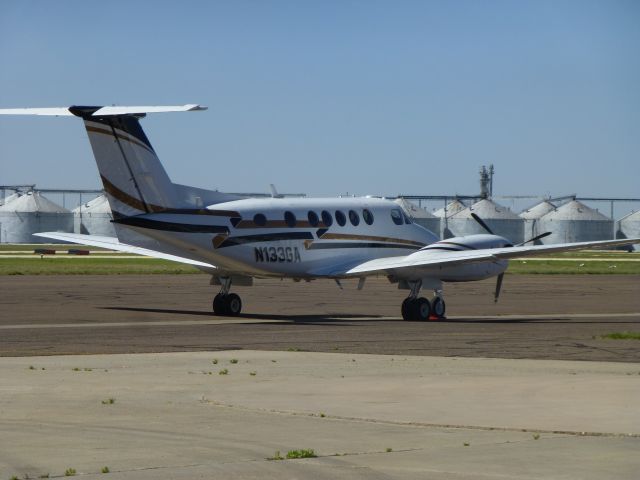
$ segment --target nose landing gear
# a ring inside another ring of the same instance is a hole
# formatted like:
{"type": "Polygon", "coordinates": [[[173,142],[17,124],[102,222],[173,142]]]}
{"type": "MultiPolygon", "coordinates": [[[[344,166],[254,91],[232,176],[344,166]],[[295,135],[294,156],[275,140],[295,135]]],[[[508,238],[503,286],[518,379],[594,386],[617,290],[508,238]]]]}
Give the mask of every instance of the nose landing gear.
{"type": "Polygon", "coordinates": [[[221,278],[220,280],[222,285],[219,293],[214,298],[212,306],[214,314],[221,316],[225,315],[230,316],[237,316],[240,314],[242,307],[242,303],[239,295],[229,292],[231,285],[231,278],[221,278]]]}
{"type": "Polygon", "coordinates": [[[435,290],[435,297],[432,302],[423,297],[418,297],[422,284],[421,280],[409,282],[411,289],[409,297],[404,300],[401,307],[402,318],[406,321],[418,321],[437,320],[445,318],[446,305],[441,295],[441,290],[435,290]]]}

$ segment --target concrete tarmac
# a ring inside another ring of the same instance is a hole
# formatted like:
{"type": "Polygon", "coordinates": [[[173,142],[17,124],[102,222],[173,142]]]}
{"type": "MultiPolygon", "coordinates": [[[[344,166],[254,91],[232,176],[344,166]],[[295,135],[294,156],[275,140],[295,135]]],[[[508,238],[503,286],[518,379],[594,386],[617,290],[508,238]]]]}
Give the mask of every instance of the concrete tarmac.
{"type": "Polygon", "coordinates": [[[58,477],[71,467],[85,478],[141,479],[173,478],[348,479],[502,479],[506,478],[635,479],[640,469],[640,409],[640,368],[637,364],[496,359],[247,351],[4,358],[0,360],[0,478],[48,475],[58,477]],[[313,448],[318,458],[295,460],[267,460],[277,453],[313,448]],[[111,473],[106,477],[99,473],[106,465],[111,473]]]}

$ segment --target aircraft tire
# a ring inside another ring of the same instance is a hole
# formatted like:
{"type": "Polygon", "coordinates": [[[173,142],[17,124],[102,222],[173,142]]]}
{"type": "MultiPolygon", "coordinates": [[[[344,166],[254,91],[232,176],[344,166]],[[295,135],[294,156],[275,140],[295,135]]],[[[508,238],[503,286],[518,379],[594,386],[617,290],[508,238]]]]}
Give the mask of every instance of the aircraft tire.
{"type": "Polygon", "coordinates": [[[431,305],[431,307],[432,313],[440,319],[445,317],[446,309],[446,305],[444,301],[441,297],[435,297],[431,305]]]}
{"type": "Polygon", "coordinates": [[[418,321],[428,321],[431,313],[431,306],[429,302],[426,298],[422,297],[414,301],[412,310],[413,310],[414,319],[418,321]]]}
{"type": "Polygon", "coordinates": [[[413,315],[415,299],[410,298],[406,298],[402,303],[401,310],[402,316],[405,321],[410,321],[414,319],[414,315],[413,315]]]}
{"type": "Polygon", "coordinates": [[[226,296],[221,294],[217,294],[214,298],[212,306],[213,307],[213,311],[215,315],[227,315],[227,307],[226,296]]]}
{"type": "Polygon", "coordinates": [[[242,303],[240,298],[236,293],[232,293],[227,295],[225,299],[225,306],[226,314],[232,316],[237,316],[240,314],[242,307],[242,303]]]}

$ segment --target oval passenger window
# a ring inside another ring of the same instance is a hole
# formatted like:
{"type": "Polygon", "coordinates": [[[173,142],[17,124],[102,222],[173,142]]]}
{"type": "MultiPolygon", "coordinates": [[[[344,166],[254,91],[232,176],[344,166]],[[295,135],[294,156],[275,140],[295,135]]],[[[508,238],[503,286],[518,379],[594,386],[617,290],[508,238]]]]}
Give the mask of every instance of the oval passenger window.
{"type": "Polygon", "coordinates": [[[349,210],[349,219],[351,223],[353,226],[357,226],[359,224],[360,220],[359,216],[357,212],[353,210],[349,210]]]}
{"type": "Polygon", "coordinates": [[[333,219],[331,215],[328,211],[322,211],[321,215],[322,219],[322,221],[325,227],[329,227],[333,224],[333,219]]]}
{"type": "Polygon", "coordinates": [[[373,215],[370,210],[364,208],[362,216],[366,224],[371,225],[373,224],[374,218],[373,220],[373,215]]]}
{"type": "Polygon", "coordinates": [[[261,213],[254,214],[253,221],[256,226],[262,227],[266,225],[266,219],[265,215],[261,213]]]}
{"type": "Polygon", "coordinates": [[[295,227],[296,225],[296,219],[295,215],[291,212],[287,210],[284,214],[284,218],[285,222],[288,227],[295,227]]]}
{"type": "Polygon", "coordinates": [[[309,224],[313,227],[317,227],[319,223],[319,219],[317,214],[313,211],[309,211],[308,214],[308,218],[309,224]]]}

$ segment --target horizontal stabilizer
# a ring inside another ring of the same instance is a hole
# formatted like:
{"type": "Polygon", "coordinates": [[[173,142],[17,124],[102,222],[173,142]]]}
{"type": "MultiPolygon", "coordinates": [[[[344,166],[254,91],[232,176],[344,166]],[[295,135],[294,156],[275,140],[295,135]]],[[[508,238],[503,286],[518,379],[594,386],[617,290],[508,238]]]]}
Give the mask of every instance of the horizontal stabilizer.
{"type": "Polygon", "coordinates": [[[84,107],[80,106],[45,108],[24,108],[0,109],[0,115],[30,115],[53,116],[83,116],[89,114],[95,117],[126,115],[141,115],[150,113],[198,111],[207,110],[207,107],[196,104],[188,104],[180,106],[106,106],[84,107]]]}

